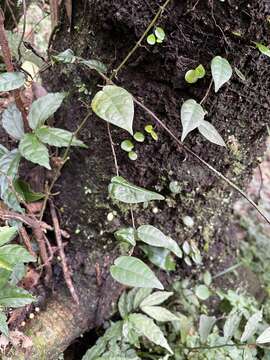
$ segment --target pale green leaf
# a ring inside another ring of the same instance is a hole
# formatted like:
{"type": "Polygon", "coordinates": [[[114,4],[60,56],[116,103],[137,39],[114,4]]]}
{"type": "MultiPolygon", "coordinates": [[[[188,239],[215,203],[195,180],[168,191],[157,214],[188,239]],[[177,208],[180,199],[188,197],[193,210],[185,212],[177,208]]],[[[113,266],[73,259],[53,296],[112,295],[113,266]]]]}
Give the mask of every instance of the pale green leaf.
{"type": "Polygon", "coordinates": [[[33,102],[30,109],[29,118],[29,123],[30,127],[34,130],[38,128],[43,125],[44,125],[45,121],[51,117],[57,110],[61,105],[65,97],[65,93],[50,93],[46,95],[39,98],[33,102]]]}
{"type": "Polygon", "coordinates": [[[89,60],[80,60],[80,62],[88,67],[93,70],[95,70],[100,73],[107,73],[108,70],[106,65],[100,61],[98,60],[91,59],[89,60]]]}
{"type": "Polygon", "coordinates": [[[269,57],[270,57],[270,48],[260,43],[256,43],[256,46],[261,53],[269,57]]]}
{"type": "Polygon", "coordinates": [[[140,314],[130,314],[129,316],[129,320],[133,325],[136,330],[140,335],[145,337],[150,341],[157,345],[162,347],[169,351],[170,353],[174,353],[173,352],[159,327],[155,324],[153,320],[144,315],[140,314]]]}
{"type": "Polygon", "coordinates": [[[215,92],[219,92],[218,91],[225,83],[229,81],[232,75],[232,69],[230,64],[227,59],[221,57],[221,56],[217,56],[212,59],[211,64],[211,70],[214,82],[215,88],[215,92]]]}
{"type": "Polygon", "coordinates": [[[0,289],[4,287],[8,282],[10,278],[11,272],[11,270],[7,270],[7,269],[0,268],[0,289]]]}
{"type": "Polygon", "coordinates": [[[198,127],[199,132],[208,140],[213,143],[218,145],[226,147],[226,145],[224,141],[216,129],[212,124],[207,121],[203,120],[198,127]]]}
{"type": "Polygon", "coordinates": [[[0,158],[1,160],[2,156],[10,152],[9,151],[5,146],[4,146],[0,144],[0,158]]]}
{"type": "Polygon", "coordinates": [[[139,203],[154,200],[164,200],[163,196],[157,193],[150,191],[144,189],[130,183],[122,177],[116,176],[111,179],[111,183],[109,186],[109,193],[111,197],[119,201],[126,203],[139,203]]]}
{"type": "Polygon", "coordinates": [[[144,252],[151,263],[152,263],[161,269],[167,271],[174,271],[175,269],[175,261],[173,257],[172,258],[171,253],[168,249],[147,245],[143,245],[139,247],[144,251],[144,252]]]}
{"type": "Polygon", "coordinates": [[[66,50],[56,55],[53,55],[52,58],[55,62],[60,63],[67,64],[74,63],[76,59],[75,55],[74,54],[73,50],[69,49],[66,50]]]}
{"type": "Polygon", "coordinates": [[[210,285],[212,282],[212,277],[210,272],[208,271],[206,271],[203,275],[203,280],[206,286],[210,286],[210,285]]]}
{"type": "Polygon", "coordinates": [[[19,262],[23,263],[30,262],[35,262],[36,260],[23,246],[17,245],[12,245],[5,245],[1,247],[0,248],[0,259],[5,261],[13,265],[17,264],[19,262]]]}
{"type": "Polygon", "coordinates": [[[123,88],[113,85],[108,85],[103,87],[103,89],[97,93],[92,101],[91,107],[96,114],[97,115],[104,120],[123,129],[128,131],[133,136],[133,132],[132,125],[133,127],[134,109],[134,104],[133,99],[130,93],[123,88]]]}
{"type": "Polygon", "coordinates": [[[77,146],[86,148],[87,146],[81,141],[76,138],[72,133],[68,131],[63,129],[45,126],[40,126],[35,132],[36,135],[41,142],[52,146],[59,147],[68,147],[69,145],[73,146],[77,146]]]}
{"type": "Polygon", "coordinates": [[[181,141],[185,141],[184,140],[188,134],[190,132],[199,126],[204,119],[205,113],[201,105],[197,103],[194,99],[190,99],[186,101],[182,104],[181,111],[181,121],[183,129],[182,135],[181,137],[181,141]]]}
{"type": "Polygon", "coordinates": [[[118,310],[120,314],[123,320],[128,314],[127,307],[127,293],[125,292],[123,292],[120,297],[118,301],[118,310]]]}
{"type": "Polygon", "coordinates": [[[41,165],[50,170],[51,169],[49,161],[49,155],[47,147],[39,141],[35,134],[26,133],[24,136],[21,140],[19,144],[19,150],[22,156],[26,159],[34,163],[41,165]]]}
{"type": "Polygon", "coordinates": [[[143,300],[147,297],[149,296],[152,291],[152,289],[144,288],[139,288],[135,296],[134,295],[133,308],[135,311],[140,305],[143,300]]]}
{"type": "Polygon", "coordinates": [[[201,300],[207,300],[210,296],[211,294],[207,286],[203,285],[198,285],[195,289],[195,293],[197,297],[201,300]]]}
{"type": "Polygon", "coordinates": [[[155,34],[157,38],[158,39],[162,42],[165,38],[165,33],[163,29],[164,28],[158,27],[156,27],[154,31],[155,34]]]}
{"type": "Polygon", "coordinates": [[[149,245],[158,247],[162,247],[167,249],[171,251],[176,255],[181,258],[182,257],[182,253],[179,247],[175,241],[161,232],[160,230],[151,225],[142,225],[137,229],[138,238],[149,245]]]}
{"type": "Polygon", "coordinates": [[[0,74],[0,92],[5,92],[17,89],[23,86],[25,81],[25,77],[23,73],[19,72],[8,72],[0,74]]]}
{"type": "Polygon", "coordinates": [[[210,317],[205,315],[201,315],[200,317],[199,324],[199,332],[200,338],[202,343],[205,343],[211,331],[213,326],[216,321],[216,318],[213,316],[210,317]]]}
{"type": "Polygon", "coordinates": [[[5,314],[2,312],[0,312],[0,332],[6,336],[7,338],[9,335],[9,331],[7,322],[7,318],[5,314]]]}
{"type": "Polygon", "coordinates": [[[129,256],[121,256],[115,260],[114,265],[111,266],[110,271],[113,278],[117,281],[125,285],[132,287],[155,288],[163,290],[163,286],[152,271],[144,262],[137,258],[129,256]]]}
{"type": "Polygon", "coordinates": [[[14,267],[10,276],[10,278],[9,283],[12,285],[16,285],[22,280],[26,273],[26,267],[23,262],[18,262],[14,267]]]}
{"type": "Polygon", "coordinates": [[[124,228],[117,230],[114,234],[115,238],[119,241],[127,242],[133,246],[137,245],[136,244],[135,235],[136,235],[136,231],[134,228],[130,227],[128,228],[124,228]]]}
{"type": "Polygon", "coordinates": [[[3,226],[5,227],[0,227],[0,246],[1,246],[12,240],[16,235],[17,233],[17,229],[15,227],[3,226]]]}
{"type": "Polygon", "coordinates": [[[11,286],[7,286],[5,287],[0,289],[0,305],[7,307],[13,307],[15,308],[24,306],[29,304],[33,302],[35,299],[30,293],[25,290],[21,288],[11,286]]]}
{"type": "Polygon", "coordinates": [[[166,301],[167,299],[173,295],[173,292],[159,291],[157,291],[147,297],[141,302],[140,307],[149,306],[159,305],[166,301]]]}
{"type": "Polygon", "coordinates": [[[241,342],[244,342],[250,339],[256,332],[258,328],[259,324],[262,320],[262,311],[258,311],[250,317],[245,326],[244,331],[241,337],[241,342]]]}
{"type": "Polygon", "coordinates": [[[2,118],[2,126],[11,137],[17,140],[19,140],[23,137],[24,133],[24,126],[22,116],[15,103],[11,103],[3,113],[2,118]]]}
{"type": "Polygon", "coordinates": [[[244,81],[246,81],[245,75],[236,67],[234,68],[235,72],[240,79],[244,81]]]}
{"type": "Polygon", "coordinates": [[[266,328],[258,338],[257,337],[256,343],[261,344],[270,343],[270,327],[266,328]]]}
{"type": "Polygon", "coordinates": [[[167,309],[160,306],[141,306],[141,310],[149,316],[155,320],[160,322],[164,322],[179,321],[179,318],[177,317],[167,309]]]}
{"type": "Polygon", "coordinates": [[[238,328],[242,316],[236,312],[237,313],[231,313],[226,320],[224,325],[223,330],[225,342],[227,342],[231,339],[235,332],[238,328]]]}

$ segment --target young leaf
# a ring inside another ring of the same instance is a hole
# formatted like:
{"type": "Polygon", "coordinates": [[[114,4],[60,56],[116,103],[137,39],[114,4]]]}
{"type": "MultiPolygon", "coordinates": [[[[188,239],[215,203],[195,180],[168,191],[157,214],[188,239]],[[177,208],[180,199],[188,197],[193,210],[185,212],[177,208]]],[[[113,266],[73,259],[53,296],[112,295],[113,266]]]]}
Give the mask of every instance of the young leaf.
{"type": "Polygon", "coordinates": [[[212,277],[210,272],[208,271],[206,271],[203,275],[203,280],[206,286],[210,286],[210,285],[212,282],[212,277]]]}
{"type": "Polygon", "coordinates": [[[262,311],[258,311],[250,317],[245,326],[244,331],[241,337],[240,341],[243,342],[244,342],[251,338],[255,333],[259,325],[259,321],[260,323],[262,320],[262,311]]]}
{"type": "Polygon", "coordinates": [[[108,85],[103,87],[103,89],[97,93],[92,101],[91,107],[96,114],[97,115],[104,120],[121,128],[128,131],[133,136],[133,130],[134,106],[133,98],[129,92],[123,88],[113,85],[108,85]]]}
{"type": "Polygon", "coordinates": [[[121,256],[115,260],[114,265],[111,266],[110,271],[113,278],[117,281],[125,285],[132,287],[155,288],[163,290],[163,286],[149,267],[140,260],[134,257],[125,256],[121,256]]]}
{"type": "Polygon", "coordinates": [[[189,70],[188,70],[185,75],[185,81],[190,84],[196,83],[198,81],[198,77],[195,70],[193,69],[189,70]]]}
{"type": "Polygon", "coordinates": [[[36,163],[50,170],[51,169],[49,161],[49,155],[48,150],[45,145],[42,144],[38,139],[35,134],[26,133],[24,136],[21,140],[19,144],[19,150],[22,156],[26,159],[34,163],[36,163]]]}
{"type": "Polygon", "coordinates": [[[68,49],[62,52],[57,55],[52,56],[52,58],[55,62],[60,63],[66,64],[73,63],[75,62],[76,58],[73,51],[74,50],[68,49]]]}
{"type": "Polygon", "coordinates": [[[222,56],[217,56],[212,59],[211,64],[211,70],[214,82],[215,88],[215,92],[219,92],[218,91],[227,81],[229,81],[232,75],[232,69],[227,59],[220,57],[222,56]]]}
{"type": "Polygon", "coordinates": [[[198,127],[199,132],[208,140],[213,143],[218,145],[226,147],[226,145],[224,141],[218,132],[212,124],[207,121],[203,120],[198,127]]]}
{"type": "Polygon", "coordinates": [[[181,258],[182,257],[182,253],[179,247],[176,242],[169,237],[168,237],[164,234],[158,229],[151,225],[143,225],[138,228],[137,233],[140,240],[150,245],[158,247],[162,247],[167,249],[171,251],[176,255],[181,258]]]}
{"type": "Polygon", "coordinates": [[[185,141],[184,140],[188,134],[190,132],[199,126],[204,119],[205,113],[201,105],[196,102],[196,101],[192,99],[188,99],[190,100],[185,101],[182,106],[181,109],[181,119],[183,130],[182,136],[181,137],[181,141],[185,141]]]}
{"type": "Polygon", "coordinates": [[[6,336],[7,338],[9,335],[9,331],[7,322],[7,318],[5,314],[2,312],[0,312],[0,332],[6,336]]]}
{"type": "Polygon", "coordinates": [[[203,301],[208,299],[209,298],[211,294],[207,286],[203,285],[198,285],[195,289],[195,293],[197,297],[201,300],[203,300],[203,301]]]}
{"type": "Polygon", "coordinates": [[[17,89],[23,86],[25,81],[25,77],[23,73],[19,72],[8,72],[0,74],[0,92],[5,92],[17,89]]]}
{"type": "Polygon", "coordinates": [[[260,43],[256,43],[255,42],[256,46],[261,53],[269,57],[270,57],[270,51],[269,47],[266,46],[260,43]]]}
{"type": "Polygon", "coordinates": [[[166,301],[167,299],[173,295],[173,292],[159,291],[157,291],[147,297],[141,302],[140,307],[148,306],[152,306],[159,305],[166,301]]]}
{"type": "Polygon", "coordinates": [[[122,140],[120,147],[121,145],[121,149],[127,152],[129,152],[134,148],[134,144],[129,140],[124,140],[123,142],[122,140]]]}
{"type": "Polygon", "coordinates": [[[13,307],[15,308],[24,306],[29,304],[33,302],[35,299],[30,293],[21,288],[10,286],[1,289],[0,294],[0,305],[8,307],[13,307]]]}
{"type": "Polygon", "coordinates": [[[137,245],[136,244],[135,235],[136,235],[136,231],[134,228],[130,227],[128,228],[124,228],[117,230],[114,234],[115,238],[119,241],[127,242],[133,246],[137,245]]]}
{"type": "Polygon", "coordinates": [[[23,263],[30,262],[35,262],[36,260],[23,246],[17,245],[5,245],[1,247],[0,248],[0,260],[3,261],[3,260],[8,263],[14,265],[19,262],[23,263]]]}
{"type": "Polygon", "coordinates": [[[13,239],[17,233],[17,229],[15,227],[3,226],[5,227],[0,227],[0,246],[1,246],[5,244],[13,239]]]}
{"type": "Polygon", "coordinates": [[[132,324],[135,329],[141,336],[145,336],[147,339],[155,344],[164,348],[170,352],[172,354],[174,353],[173,352],[159,327],[155,324],[153,320],[144,315],[140,314],[130,314],[129,316],[129,320],[132,324]]]}
{"type": "Polygon", "coordinates": [[[216,321],[216,318],[214,317],[209,317],[205,315],[201,315],[200,317],[199,324],[199,330],[200,338],[202,343],[205,343],[211,331],[213,326],[216,321]]]}
{"type": "Polygon", "coordinates": [[[108,70],[106,65],[103,63],[97,60],[92,59],[90,60],[82,60],[79,62],[85,65],[90,68],[90,69],[95,70],[100,73],[107,73],[108,70]]]}
{"type": "Polygon", "coordinates": [[[236,67],[234,67],[235,72],[240,79],[244,81],[246,81],[245,75],[236,67]]]}
{"type": "Polygon", "coordinates": [[[154,45],[156,42],[156,38],[154,34],[149,34],[147,37],[147,43],[150,45],[154,45]]]}
{"type": "Polygon", "coordinates": [[[227,319],[226,319],[223,330],[224,336],[225,341],[226,343],[231,339],[235,332],[238,328],[242,316],[238,313],[231,313],[227,319]]]}
{"type": "Polygon", "coordinates": [[[61,105],[65,97],[65,93],[50,93],[46,95],[39,98],[33,102],[30,109],[29,118],[29,123],[30,127],[34,130],[38,128],[43,125],[44,125],[45,121],[51,117],[57,110],[61,105]]]}
{"type": "Polygon", "coordinates": [[[3,113],[2,118],[2,126],[11,137],[17,140],[19,140],[23,137],[24,133],[24,126],[22,116],[15,103],[11,103],[8,107],[3,113]]]}
{"type": "Polygon", "coordinates": [[[87,148],[87,147],[83,142],[79,140],[74,136],[72,138],[72,133],[68,131],[63,129],[45,126],[40,126],[35,132],[36,135],[42,143],[57,147],[68,147],[69,145],[73,146],[77,146],[87,148]]]}
{"type": "Polygon", "coordinates": [[[33,191],[28,183],[20,179],[16,179],[13,183],[15,189],[18,194],[23,198],[25,202],[29,203],[37,201],[45,197],[45,194],[33,191]]]}
{"type": "Polygon", "coordinates": [[[270,343],[270,327],[269,327],[265,329],[261,335],[257,338],[256,342],[257,344],[261,344],[270,343]]]}
{"type": "Polygon", "coordinates": [[[131,204],[134,203],[139,203],[154,200],[164,200],[163,196],[157,193],[150,191],[144,189],[130,183],[122,177],[116,176],[111,179],[111,183],[108,188],[110,196],[115,199],[122,202],[131,204]]]}
{"type": "Polygon", "coordinates": [[[141,306],[141,310],[145,313],[152,318],[157,321],[162,322],[179,321],[179,318],[178,318],[172,313],[168,310],[167,309],[160,306],[141,306]]]}
{"type": "Polygon", "coordinates": [[[201,63],[200,65],[198,65],[195,69],[196,74],[199,79],[203,78],[205,76],[206,72],[204,67],[201,63]]]}
{"type": "Polygon", "coordinates": [[[156,27],[154,31],[155,34],[157,38],[158,39],[162,42],[165,38],[165,33],[163,29],[164,28],[158,27],[156,27]]]}

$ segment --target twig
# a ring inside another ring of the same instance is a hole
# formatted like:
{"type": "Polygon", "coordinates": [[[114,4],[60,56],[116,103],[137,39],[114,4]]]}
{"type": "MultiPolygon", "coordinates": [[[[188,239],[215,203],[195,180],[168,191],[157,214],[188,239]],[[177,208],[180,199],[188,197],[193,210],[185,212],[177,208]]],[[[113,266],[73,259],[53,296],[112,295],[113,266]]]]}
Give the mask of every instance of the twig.
{"type": "Polygon", "coordinates": [[[213,84],[213,79],[212,79],[206,92],[202,100],[200,101],[200,105],[202,105],[204,103],[208,96],[210,92],[212,84],[213,84]]]}
{"type": "Polygon", "coordinates": [[[110,127],[109,123],[107,123],[107,129],[110,142],[112,153],[114,159],[115,169],[117,176],[119,176],[119,168],[118,164],[115,150],[114,145],[111,134],[110,127]]]}
{"type": "Polygon", "coordinates": [[[130,211],[132,223],[133,228],[135,229],[136,228],[135,223],[134,215],[132,207],[130,207],[130,211]]]}
{"type": "Polygon", "coordinates": [[[20,61],[22,56],[21,51],[21,46],[23,42],[25,34],[26,26],[26,2],[25,0],[21,1],[23,2],[23,28],[22,32],[18,46],[17,51],[18,51],[19,63],[20,61]]]}
{"type": "Polygon", "coordinates": [[[141,44],[144,39],[148,33],[155,24],[160,16],[166,8],[170,2],[172,0],[166,0],[164,4],[161,6],[156,14],[138,41],[128,54],[121,63],[114,71],[113,69],[112,75],[110,79],[112,79],[117,76],[118,73],[141,44]]]}
{"type": "Polygon", "coordinates": [[[49,200],[50,210],[53,223],[55,232],[55,236],[59,251],[59,255],[60,255],[63,272],[64,278],[68,288],[75,302],[79,305],[79,299],[73,284],[69,269],[67,263],[65,254],[63,246],[60,228],[59,223],[54,204],[53,204],[52,200],[49,200]]]}
{"type": "Polygon", "coordinates": [[[52,276],[52,270],[47,251],[45,243],[44,235],[42,230],[41,227],[37,226],[32,228],[33,232],[34,235],[39,247],[40,252],[40,256],[46,270],[45,283],[48,284],[50,283],[52,276]]]}
{"type": "Polygon", "coordinates": [[[32,256],[36,257],[36,255],[34,251],[33,250],[30,239],[28,235],[28,234],[23,226],[22,226],[19,231],[20,234],[22,238],[27,249],[32,256]]]}

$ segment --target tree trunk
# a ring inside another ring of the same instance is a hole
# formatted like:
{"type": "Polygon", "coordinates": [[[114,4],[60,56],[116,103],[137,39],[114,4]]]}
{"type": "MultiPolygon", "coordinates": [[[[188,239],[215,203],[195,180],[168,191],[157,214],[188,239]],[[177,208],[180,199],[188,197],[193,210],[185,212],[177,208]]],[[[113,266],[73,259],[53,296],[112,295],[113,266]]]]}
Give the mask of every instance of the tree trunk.
{"type": "MultiPolygon", "coordinates": [[[[267,91],[269,87],[268,72],[269,59],[254,48],[252,41],[261,42],[267,39],[268,31],[266,18],[270,15],[269,1],[235,1],[224,2],[218,1],[172,1],[156,23],[166,31],[166,40],[161,44],[150,46],[144,41],[125,66],[117,75],[117,84],[125,88],[157,114],[178,138],[181,134],[180,107],[184,100],[191,98],[202,101],[211,80],[210,63],[214,55],[226,57],[234,68],[238,68],[245,76],[246,80],[241,79],[234,74],[230,82],[222,87],[216,95],[212,89],[203,105],[207,112],[206,119],[212,123],[226,141],[227,149],[208,142],[196,131],[191,132],[185,141],[192,150],[241,187],[245,187],[250,177],[251,172],[263,150],[270,110],[267,91]],[[207,76],[192,86],[184,81],[185,72],[203,63],[207,71],[207,76]]],[[[61,292],[48,303],[47,310],[29,325],[35,345],[33,353],[24,359],[40,359],[40,343],[44,359],[57,359],[57,354],[82,332],[101,323],[110,313],[111,304],[117,297],[122,288],[113,286],[107,270],[119,250],[113,238],[113,232],[122,225],[129,225],[131,221],[128,207],[115,205],[108,199],[107,186],[115,172],[113,159],[105,122],[92,115],[79,137],[88,144],[89,150],[73,150],[70,162],[65,167],[54,191],[61,191],[56,203],[62,214],[62,227],[70,231],[72,235],[68,250],[69,262],[72,267],[76,287],[81,294],[81,306],[77,310],[72,304],[72,300],[61,292]],[[98,287],[96,279],[97,262],[106,279],[103,287],[98,287]],[[114,221],[107,221],[107,214],[114,211],[114,221]]],[[[232,213],[232,205],[239,195],[194,158],[180,149],[160,127],[156,126],[157,142],[149,137],[145,142],[136,144],[138,160],[131,162],[120,148],[121,141],[128,138],[127,133],[115,127],[111,128],[121,175],[137,185],[159,191],[166,197],[166,201],[148,205],[146,209],[136,205],[134,214],[136,226],[147,223],[155,225],[180,243],[193,239],[201,249],[204,264],[212,271],[222,270],[231,265],[235,258],[237,246],[233,234],[235,219],[232,213]],[[170,185],[171,181],[179,181],[179,193],[172,193],[170,185]],[[186,215],[192,217],[195,225],[186,227],[183,220],[186,215]]],[[[76,55],[88,59],[98,59],[107,64],[110,70],[114,70],[130,51],[162,4],[160,0],[139,0],[135,1],[117,0],[80,0],[73,3],[73,21],[72,28],[63,10],[61,28],[54,40],[53,49],[56,53],[69,48],[73,49],[76,55]]],[[[90,105],[91,97],[98,91],[97,84],[104,84],[101,79],[88,69],[74,65],[54,66],[43,78],[49,91],[68,91],[69,95],[64,108],[56,116],[56,126],[74,130],[78,127],[86,113],[84,102],[90,105]],[[86,88],[91,96],[78,90],[86,88]]],[[[136,106],[134,131],[143,131],[145,124],[154,124],[154,119],[136,106]]],[[[179,260],[175,277],[191,270],[179,260]]],[[[167,277],[159,271],[157,275],[170,282],[174,277],[167,277]]]]}

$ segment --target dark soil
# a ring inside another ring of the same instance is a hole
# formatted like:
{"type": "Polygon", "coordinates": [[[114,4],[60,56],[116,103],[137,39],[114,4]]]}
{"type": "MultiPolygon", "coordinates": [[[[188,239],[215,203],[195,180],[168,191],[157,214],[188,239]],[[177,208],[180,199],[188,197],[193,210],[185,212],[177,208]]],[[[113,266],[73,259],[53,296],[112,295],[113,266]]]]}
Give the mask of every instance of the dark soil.
{"type": "MultiPolygon", "coordinates": [[[[166,31],[166,39],[162,45],[150,46],[145,42],[132,57],[125,68],[118,74],[117,83],[124,87],[148,106],[180,137],[181,131],[180,108],[183,101],[192,98],[201,101],[210,83],[210,62],[214,55],[224,56],[246,76],[246,82],[236,76],[216,94],[212,91],[204,104],[208,120],[216,127],[229,146],[226,150],[208,142],[195,131],[188,135],[186,142],[189,147],[217,169],[241,187],[245,187],[250,177],[251,172],[263,150],[270,110],[268,95],[269,87],[269,58],[262,55],[254,48],[253,41],[265,42],[269,35],[269,24],[266,17],[270,15],[270,6],[267,1],[172,1],[157,23],[166,31]],[[184,79],[185,72],[201,63],[207,68],[207,76],[195,85],[188,85],[184,79]]],[[[135,224],[151,223],[170,235],[180,244],[185,240],[195,239],[202,252],[204,264],[213,272],[220,271],[233,264],[238,245],[234,237],[234,219],[231,207],[238,195],[193,158],[179,149],[162,129],[156,127],[158,142],[148,137],[144,143],[135,145],[139,160],[131,162],[118,144],[128,137],[127,133],[112,126],[112,135],[120,168],[120,174],[135,184],[161,192],[166,197],[166,201],[148,205],[146,209],[139,205],[135,210],[135,224]],[[170,192],[169,183],[178,180],[182,189],[176,196],[170,192]],[[193,218],[195,225],[191,228],[184,227],[183,218],[186,214],[193,218]],[[154,206],[158,208],[158,213],[153,212],[154,206]]],[[[111,262],[119,251],[112,234],[120,226],[131,222],[128,209],[112,204],[108,198],[107,187],[115,171],[105,122],[93,115],[79,137],[89,145],[89,150],[73,150],[70,162],[64,169],[55,191],[61,191],[56,202],[62,215],[62,226],[73,234],[68,250],[69,260],[73,268],[77,287],[87,287],[89,282],[93,285],[96,262],[102,269],[104,261],[111,262]],[[118,212],[111,223],[107,221],[107,214],[112,211],[118,212]]],[[[108,64],[111,71],[119,64],[141,35],[162,3],[158,0],[113,0],[87,0],[75,2],[73,27],[69,32],[69,24],[63,11],[62,26],[53,44],[53,50],[58,52],[71,47],[77,55],[87,59],[94,58],[108,64]]],[[[75,130],[87,111],[80,99],[90,104],[91,97],[78,92],[78,88],[84,83],[92,96],[98,89],[95,84],[103,82],[88,70],[71,65],[55,67],[43,76],[49,91],[70,91],[65,108],[57,114],[57,126],[75,130]]],[[[134,130],[142,131],[145,125],[155,121],[136,107],[134,130]]],[[[111,303],[111,293],[106,287],[106,294],[101,292],[103,308],[111,303]]],[[[177,274],[190,273],[190,269],[179,261],[177,274]]],[[[102,322],[104,313],[98,309],[97,324],[102,322]]]]}

